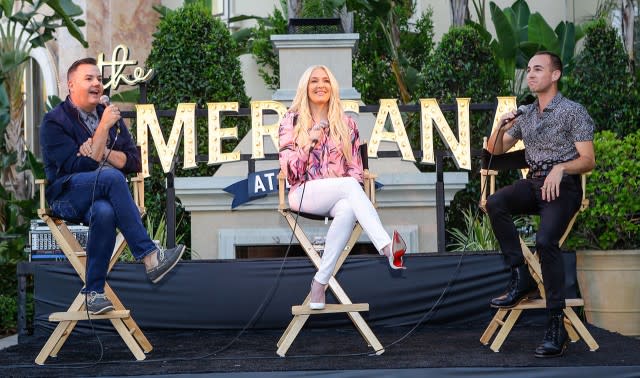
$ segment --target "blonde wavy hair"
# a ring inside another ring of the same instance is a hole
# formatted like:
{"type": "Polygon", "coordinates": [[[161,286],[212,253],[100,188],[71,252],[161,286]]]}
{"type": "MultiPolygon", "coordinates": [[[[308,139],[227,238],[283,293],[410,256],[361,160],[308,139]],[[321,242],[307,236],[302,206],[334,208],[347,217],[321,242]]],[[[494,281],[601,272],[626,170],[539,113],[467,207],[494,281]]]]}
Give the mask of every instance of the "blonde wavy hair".
{"type": "Polygon", "coordinates": [[[351,163],[352,154],[351,150],[352,148],[349,129],[344,119],[344,113],[341,101],[339,95],[339,86],[337,81],[329,68],[323,65],[315,65],[308,68],[302,75],[299,81],[295,97],[289,110],[298,113],[298,117],[294,132],[299,145],[306,145],[309,141],[309,129],[313,126],[313,122],[309,105],[308,90],[308,86],[311,75],[314,70],[319,69],[324,70],[329,78],[331,89],[331,93],[329,101],[328,117],[330,134],[335,144],[341,147],[345,159],[351,163]]]}

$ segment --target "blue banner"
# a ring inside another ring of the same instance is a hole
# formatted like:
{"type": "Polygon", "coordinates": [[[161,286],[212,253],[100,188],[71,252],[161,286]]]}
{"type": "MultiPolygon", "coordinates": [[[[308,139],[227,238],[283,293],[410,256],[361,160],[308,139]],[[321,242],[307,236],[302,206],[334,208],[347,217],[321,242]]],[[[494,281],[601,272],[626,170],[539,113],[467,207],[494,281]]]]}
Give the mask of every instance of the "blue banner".
{"type": "MultiPolygon", "coordinates": [[[[248,202],[259,198],[263,198],[272,193],[278,192],[278,181],[277,177],[280,169],[275,169],[262,171],[248,174],[248,178],[237,182],[223,189],[234,196],[231,207],[233,209],[248,202]]],[[[375,187],[377,191],[383,186],[380,182],[375,182],[375,187]]],[[[286,190],[289,188],[288,182],[286,190]]]]}
{"type": "Polygon", "coordinates": [[[255,199],[262,198],[270,194],[278,191],[278,183],[277,176],[280,169],[272,169],[249,174],[248,178],[237,182],[223,189],[234,196],[231,208],[233,209],[243,204],[255,199]]]}

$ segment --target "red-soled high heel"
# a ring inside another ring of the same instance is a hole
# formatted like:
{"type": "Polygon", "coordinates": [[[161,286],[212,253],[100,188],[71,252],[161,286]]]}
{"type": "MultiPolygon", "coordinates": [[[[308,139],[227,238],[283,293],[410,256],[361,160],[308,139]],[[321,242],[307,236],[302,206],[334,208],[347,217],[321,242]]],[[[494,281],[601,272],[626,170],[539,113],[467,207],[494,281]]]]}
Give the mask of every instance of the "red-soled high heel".
{"type": "Polygon", "coordinates": [[[387,256],[390,267],[395,270],[406,269],[403,263],[403,257],[406,252],[406,244],[398,232],[394,230],[390,254],[387,256]]]}

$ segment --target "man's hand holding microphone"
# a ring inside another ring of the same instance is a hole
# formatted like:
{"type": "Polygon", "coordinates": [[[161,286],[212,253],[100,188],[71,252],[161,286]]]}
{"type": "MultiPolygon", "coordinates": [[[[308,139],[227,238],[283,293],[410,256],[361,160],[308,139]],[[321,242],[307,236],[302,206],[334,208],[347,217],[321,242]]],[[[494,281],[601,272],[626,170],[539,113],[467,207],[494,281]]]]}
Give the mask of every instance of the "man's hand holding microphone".
{"type": "Polygon", "coordinates": [[[103,94],[100,98],[100,102],[105,108],[100,121],[100,124],[104,124],[108,129],[112,128],[113,126],[117,127],[117,131],[119,134],[120,130],[118,124],[118,122],[121,118],[120,110],[117,106],[110,104],[109,96],[103,94]]]}
{"type": "Polygon", "coordinates": [[[504,114],[502,116],[500,119],[500,123],[499,125],[500,131],[505,132],[510,129],[513,125],[515,120],[523,113],[526,108],[523,104],[518,109],[504,114]]]}

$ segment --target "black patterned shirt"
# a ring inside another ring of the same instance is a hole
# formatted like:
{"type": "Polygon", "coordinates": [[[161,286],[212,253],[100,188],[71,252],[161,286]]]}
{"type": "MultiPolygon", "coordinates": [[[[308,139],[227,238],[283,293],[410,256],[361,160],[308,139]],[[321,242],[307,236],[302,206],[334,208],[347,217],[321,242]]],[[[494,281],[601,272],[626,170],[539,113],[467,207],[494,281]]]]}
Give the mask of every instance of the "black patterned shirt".
{"type": "Polygon", "coordinates": [[[540,114],[538,110],[538,100],[524,108],[522,114],[507,133],[514,138],[524,140],[526,160],[532,172],[538,172],[545,176],[557,164],[573,160],[580,156],[575,146],[576,142],[593,141],[594,122],[583,106],[566,98],[559,92],[540,114]]]}

